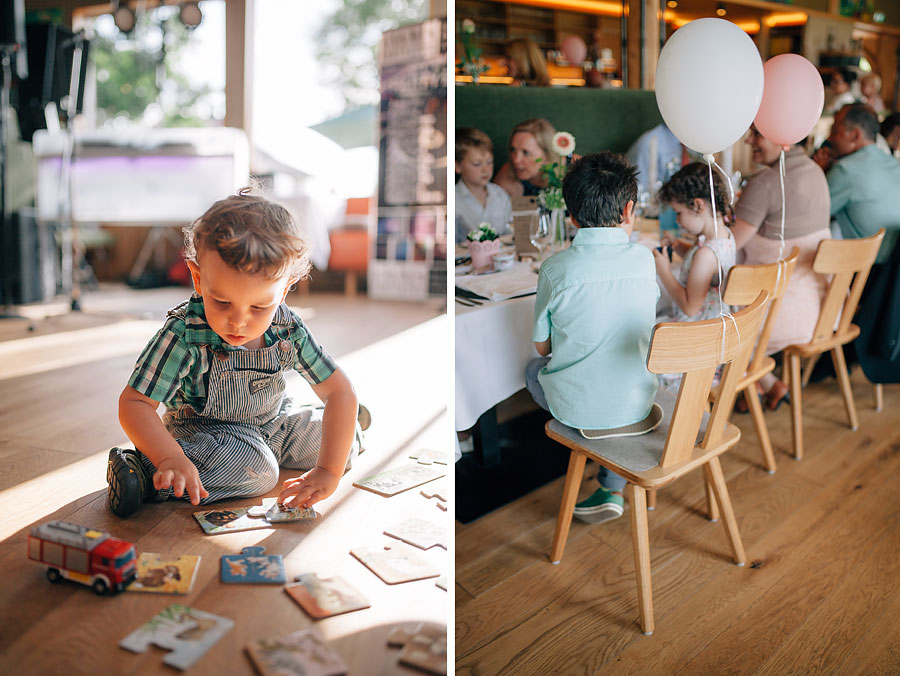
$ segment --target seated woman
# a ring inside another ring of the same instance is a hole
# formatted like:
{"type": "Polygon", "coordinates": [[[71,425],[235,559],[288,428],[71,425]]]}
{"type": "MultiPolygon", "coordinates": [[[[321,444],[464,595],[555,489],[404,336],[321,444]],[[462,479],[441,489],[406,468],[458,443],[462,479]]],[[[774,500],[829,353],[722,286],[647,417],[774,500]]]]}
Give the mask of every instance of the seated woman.
{"type": "Polygon", "coordinates": [[[529,38],[520,38],[509,41],[506,45],[504,61],[507,69],[507,75],[513,78],[513,86],[549,86],[550,82],[546,60],[538,45],[529,38]]]}
{"type": "MultiPolygon", "coordinates": [[[[796,145],[785,154],[785,214],[783,255],[787,256],[795,246],[799,249],[799,258],[788,285],[766,349],[766,354],[775,354],[788,345],[807,342],[812,338],[825,290],[825,279],[813,271],[812,265],[819,242],[830,237],[830,195],[824,172],[796,145]]],[[[753,160],[768,167],[749,178],[734,209],[735,220],[732,229],[737,248],[745,253],[745,264],[765,264],[777,261],[781,250],[781,232],[782,198],[778,166],[781,147],[765,138],[752,125],[745,141],[752,149],[753,160]]],[[[759,382],[766,394],[765,405],[774,411],[787,397],[788,387],[771,373],[759,382]]],[[[747,406],[742,398],[739,402],[740,411],[747,406]]]]}
{"type": "Polygon", "coordinates": [[[503,165],[494,177],[493,182],[503,188],[511,197],[536,196],[547,186],[547,181],[541,171],[541,166],[546,163],[550,163],[555,156],[552,151],[552,140],[556,131],[553,125],[545,119],[539,118],[524,121],[516,125],[510,134],[508,147],[509,161],[503,165]]]}

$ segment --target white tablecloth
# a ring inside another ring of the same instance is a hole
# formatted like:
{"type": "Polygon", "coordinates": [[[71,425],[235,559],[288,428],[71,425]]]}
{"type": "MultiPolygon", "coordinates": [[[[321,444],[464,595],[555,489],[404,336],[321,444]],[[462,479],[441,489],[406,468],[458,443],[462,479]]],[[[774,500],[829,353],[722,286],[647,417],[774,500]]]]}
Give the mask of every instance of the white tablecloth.
{"type": "Polygon", "coordinates": [[[525,367],[530,360],[538,356],[531,339],[535,296],[531,296],[467,307],[456,304],[455,331],[455,428],[463,431],[474,426],[480,415],[524,387],[525,367]]]}

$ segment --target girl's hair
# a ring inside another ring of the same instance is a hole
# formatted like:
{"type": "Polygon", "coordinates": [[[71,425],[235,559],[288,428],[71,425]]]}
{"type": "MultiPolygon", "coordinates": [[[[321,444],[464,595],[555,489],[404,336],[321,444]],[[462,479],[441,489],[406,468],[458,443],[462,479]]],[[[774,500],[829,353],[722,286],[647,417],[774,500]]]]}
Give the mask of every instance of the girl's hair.
{"type": "Polygon", "coordinates": [[[216,202],[199,218],[184,229],[185,259],[196,263],[199,251],[215,250],[229,267],[253,275],[260,275],[269,279],[277,279],[285,275],[304,277],[308,274],[310,267],[308,247],[292,214],[284,207],[262,196],[252,194],[252,187],[244,187],[236,194],[216,202]]]}
{"type": "Polygon", "coordinates": [[[508,148],[512,147],[512,140],[515,134],[522,132],[532,134],[544,154],[543,159],[548,162],[553,157],[552,144],[553,137],[556,133],[556,129],[548,120],[541,118],[537,118],[524,121],[514,126],[509,137],[508,148]]]}
{"type": "Polygon", "coordinates": [[[521,79],[528,85],[541,86],[549,86],[550,82],[545,58],[538,45],[531,38],[517,38],[506,43],[506,53],[509,59],[515,63],[521,79]]]}
{"type": "Polygon", "coordinates": [[[455,159],[458,163],[463,161],[467,152],[471,149],[481,149],[493,155],[493,144],[489,136],[484,132],[478,129],[469,127],[456,128],[455,145],[455,159]]]}
{"type": "MultiPolygon", "coordinates": [[[[671,177],[669,181],[662,186],[658,195],[658,200],[665,204],[678,203],[683,204],[693,208],[693,199],[699,198],[710,204],[709,168],[707,164],[699,162],[694,162],[685,166],[671,177]]],[[[718,170],[713,169],[712,174],[717,213],[722,215],[726,224],[731,220],[732,210],[729,200],[729,195],[724,178],[718,170]]]]}

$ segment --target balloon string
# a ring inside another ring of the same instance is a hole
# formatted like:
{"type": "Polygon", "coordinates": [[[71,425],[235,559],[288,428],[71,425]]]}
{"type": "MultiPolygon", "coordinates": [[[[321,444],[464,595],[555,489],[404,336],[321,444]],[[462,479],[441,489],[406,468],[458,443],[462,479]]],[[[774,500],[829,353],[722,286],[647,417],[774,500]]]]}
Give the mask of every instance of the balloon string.
{"type": "Polygon", "coordinates": [[[784,148],[781,149],[779,163],[779,174],[782,200],[781,221],[780,238],[779,261],[783,260],[783,256],[785,243],[784,232],[785,228],[786,208],[785,181],[785,155],[784,148]]]}
{"type": "MultiPolygon", "coordinates": [[[[707,162],[709,174],[710,196],[710,200],[714,225],[714,238],[718,240],[718,221],[714,188],[713,172],[712,167],[715,161],[711,154],[707,154],[703,156],[707,162]]],[[[722,265],[717,254],[716,259],[718,275],[718,280],[717,291],[718,295],[720,316],[724,316],[724,305],[722,297],[723,274],[722,265]]]]}

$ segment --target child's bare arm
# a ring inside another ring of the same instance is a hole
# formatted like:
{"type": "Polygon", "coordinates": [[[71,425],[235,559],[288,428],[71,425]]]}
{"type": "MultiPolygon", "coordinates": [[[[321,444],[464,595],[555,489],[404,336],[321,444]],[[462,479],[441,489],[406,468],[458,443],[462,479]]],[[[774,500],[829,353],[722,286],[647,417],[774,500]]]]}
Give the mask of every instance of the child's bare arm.
{"type": "Polygon", "coordinates": [[[546,341],[534,342],[536,350],[540,356],[547,356],[552,352],[551,344],[551,340],[549,337],[546,341]]]}
{"type": "Polygon", "coordinates": [[[166,429],[156,411],[160,403],[145,396],[130,386],[126,386],[119,398],[119,420],[124,431],[139,450],[150,459],[157,468],[153,478],[154,486],[158,491],[172,486],[175,497],[180,497],[187,491],[192,504],[199,504],[200,498],[209,497],[200,480],[198,470],[185,455],[181,447],[166,429]]]}
{"type": "Polygon", "coordinates": [[[299,477],[286,480],[277,501],[292,507],[309,507],[334,493],[343,474],[355,434],[358,405],[356,394],[349,379],[339,367],[334,373],[322,382],[311,387],[325,405],[322,424],[322,439],[316,467],[299,477]]]}
{"type": "Polygon", "coordinates": [[[700,248],[694,255],[686,286],[682,286],[674,277],[668,258],[654,249],[653,253],[659,277],[671,297],[687,315],[695,315],[701,310],[707,293],[714,275],[717,271],[717,260],[713,252],[705,248],[700,248]]]}

